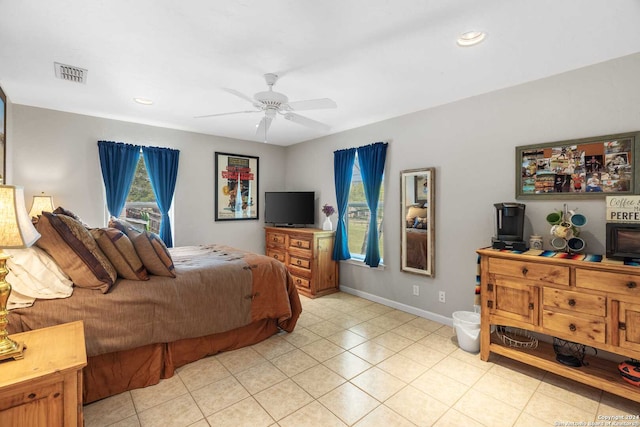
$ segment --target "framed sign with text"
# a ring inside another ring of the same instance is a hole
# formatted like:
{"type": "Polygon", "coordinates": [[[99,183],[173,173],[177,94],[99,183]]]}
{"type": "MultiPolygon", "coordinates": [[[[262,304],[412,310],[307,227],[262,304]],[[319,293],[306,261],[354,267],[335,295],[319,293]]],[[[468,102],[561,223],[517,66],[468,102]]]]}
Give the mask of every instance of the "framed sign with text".
{"type": "Polygon", "coordinates": [[[259,196],[259,158],[252,156],[216,152],[214,156],[215,160],[215,192],[214,196],[215,206],[215,221],[234,220],[257,220],[259,216],[258,204],[259,196]]]}
{"type": "Polygon", "coordinates": [[[633,196],[606,196],[606,222],[640,223],[640,196],[631,195],[633,196]]]}

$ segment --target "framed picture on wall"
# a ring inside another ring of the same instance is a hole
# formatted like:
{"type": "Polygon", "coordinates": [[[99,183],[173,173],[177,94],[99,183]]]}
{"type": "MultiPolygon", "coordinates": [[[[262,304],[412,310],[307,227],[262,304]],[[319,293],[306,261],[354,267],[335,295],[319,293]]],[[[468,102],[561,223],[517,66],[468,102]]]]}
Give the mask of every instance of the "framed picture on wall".
{"type": "Polygon", "coordinates": [[[640,162],[635,158],[639,154],[640,132],[618,134],[516,147],[516,199],[582,198],[601,197],[608,195],[636,194],[640,189],[638,183],[640,162]]]}
{"type": "Polygon", "coordinates": [[[6,184],[6,177],[5,179],[6,171],[6,127],[7,105],[6,96],[1,87],[0,88],[0,158],[0,184],[2,185],[6,184]]]}
{"type": "Polygon", "coordinates": [[[214,196],[215,206],[215,221],[234,220],[257,220],[259,216],[258,204],[259,198],[259,157],[235,154],[215,152],[215,192],[214,196]]]}
{"type": "Polygon", "coordinates": [[[424,175],[416,175],[414,178],[414,197],[415,203],[426,204],[429,200],[429,194],[430,184],[428,178],[429,175],[425,173],[424,175]]]}

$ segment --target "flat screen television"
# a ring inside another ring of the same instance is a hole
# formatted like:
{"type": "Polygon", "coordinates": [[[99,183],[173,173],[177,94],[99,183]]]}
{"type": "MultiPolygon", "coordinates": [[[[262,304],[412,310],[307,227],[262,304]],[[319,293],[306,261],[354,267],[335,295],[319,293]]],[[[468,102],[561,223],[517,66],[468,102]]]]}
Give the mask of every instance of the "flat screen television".
{"type": "Polygon", "coordinates": [[[294,192],[265,192],[265,223],[270,223],[279,226],[299,226],[315,224],[315,193],[312,191],[296,191],[294,192]]]}
{"type": "Polygon", "coordinates": [[[630,258],[636,260],[640,260],[640,223],[606,223],[606,254],[608,258],[619,259],[630,258]]]}

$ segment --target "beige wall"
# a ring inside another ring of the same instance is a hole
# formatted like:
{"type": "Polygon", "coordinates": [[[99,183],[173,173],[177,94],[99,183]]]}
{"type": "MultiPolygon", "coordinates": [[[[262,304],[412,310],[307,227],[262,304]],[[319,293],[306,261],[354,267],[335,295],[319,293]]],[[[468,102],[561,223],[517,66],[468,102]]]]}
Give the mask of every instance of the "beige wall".
{"type": "Polygon", "coordinates": [[[263,193],[267,190],[280,190],[284,185],[285,148],[273,145],[236,140],[94,117],[18,105],[12,107],[13,131],[9,144],[13,146],[13,184],[24,186],[27,200],[43,191],[54,196],[54,202],[75,212],[87,223],[94,226],[102,226],[106,220],[104,193],[97,146],[97,140],[118,141],[141,145],[168,147],[180,150],[180,160],[173,208],[175,217],[174,230],[174,245],[217,243],[233,245],[242,249],[260,252],[264,251],[263,221],[250,220],[215,222],[213,193],[214,179],[214,155],[215,151],[259,156],[260,219],[263,215],[264,205],[263,193]]]}
{"type": "MultiPolygon", "coordinates": [[[[25,186],[28,197],[41,191],[54,194],[56,203],[75,211],[89,223],[99,225],[104,219],[103,192],[96,143],[100,139],[176,148],[182,150],[175,201],[176,245],[217,242],[259,252],[264,250],[263,221],[213,222],[213,152],[220,151],[260,156],[260,215],[263,216],[264,190],[315,190],[317,210],[325,203],[335,204],[333,173],[333,150],[388,140],[385,192],[385,270],[379,271],[343,263],[340,269],[342,286],[375,299],[433,318],[450,317],[453,311],[472,309],[476,269],[475,248],[489,245],[494,232],[494,203],[514,200],[515,146],[640,130],[640,55],[634,55],[568,73],[483,95],[285,148],[270,145],[222,138],[17,105],[12,105],[9,142],[13,165],[13,183],[25,186]],[[399,176],[401,169],[436,167],[436,278],[427,278],[400,272],[400,217],[399,176]],[[437,303],[439,290],[446,290],[447,304],[437,303]],[[412,285],[420,285],[420,297],[412,296],[412,285]]],[[[604,199],[568,202],[571,208],[579,208],[590,220],[583,233],[589,253],[604,252],[604,199]]],[[[558,199],[553,201],[525,201],[527,218],[525,234],[547,234],[546,213],[563,205],[567,200],[558,199]]]]}
{"type": "MultiPolygon", "coordinates": [[[[454,310],[472,310],[476,268],[476,248],[490,245],[494,230],[494,202],[515,201],[515,146],[640,130],[640,55],[633,55],[568,73],[467,99],[290,147],[288,151],[286,183],[291,183],[294,176],[297,187],[319,185],[320,203],[335,203],[332,169],[333,151],[383,141],[389,141],[386,169],[384,225],[385,241],[385,270],[381,271],[345,264],[341,265],[341,286],[375,297],[384,302],[392,301],[399,307],[425,315],[439,314],[449,317],[454,310]],[[435,166],[436,171],[436,274],[434,279],[400,272],[400,170],[435,166]],[[446,304],[438,303],[439,290],[446,291],[446,304]],[[412,296],[412,285],[420,285],[420,296],[412,296]]],[[[587,251],[594,253],[604,253],[604,198],[585,201],[558,199],[551,201],[525,200],[526,208],[525,237],[534,234],[548,235],[549,228],[544,219],[547,213],[568,203],[570,208],[577,208],[590,220],[581,235],[587,241],[587,251]]]]}

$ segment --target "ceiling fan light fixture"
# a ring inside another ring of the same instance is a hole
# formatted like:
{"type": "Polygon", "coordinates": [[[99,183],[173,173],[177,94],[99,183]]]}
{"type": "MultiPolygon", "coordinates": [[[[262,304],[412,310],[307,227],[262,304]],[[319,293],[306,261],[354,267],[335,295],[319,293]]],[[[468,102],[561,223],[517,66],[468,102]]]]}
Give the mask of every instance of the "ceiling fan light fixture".
{"type": "Polygon", "coordinates": [[[486,37],[486,33],[481,31],[468,31],[463,33],[459,36],[457,40],[457,44],[462,47],[467,47],[476,45],[483,41],[486,37]]]}
{"type": "Polygon", "coordinates": [[[277,107],[288,102],[288,97],[281,93],[269,90],[271,91],[258,92],[253,97],[262,104],[266,106],[272,106],[277,107]]]}
{"type": "Polygon", "coordinates": [[[273,121],[278,114],[283,116],[287,120],[314,130],[322,132],[326,132],[331,129],[328,125],[290,111],[337,108],[336,102],[328,98],[312,99],[290,102],[287,96],[272,89],[278,78],[276,74],[271,73],[263,75],[269,90],[256,93],[253,98],[233,89],[223,88],[223,90],[252,104],[257,110],[241,111],[195,116],[195,118],[200,118],[222,116],[246,113],[263,113],[264,115],[256,126],[256,135],[265,142],[267,142],[268,131],[273,121]]]}

